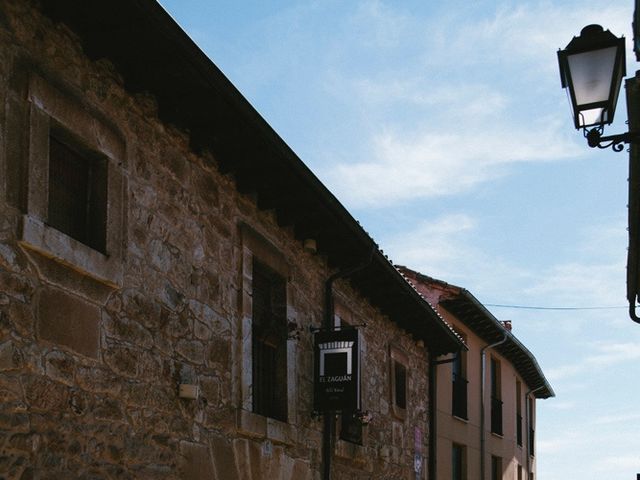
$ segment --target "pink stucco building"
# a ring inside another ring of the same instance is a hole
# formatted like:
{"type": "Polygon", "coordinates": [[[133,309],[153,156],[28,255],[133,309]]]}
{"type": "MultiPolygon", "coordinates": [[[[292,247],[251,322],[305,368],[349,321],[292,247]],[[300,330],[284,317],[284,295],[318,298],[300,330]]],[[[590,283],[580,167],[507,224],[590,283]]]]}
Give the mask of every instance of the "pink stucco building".
{"type": "Polygon", "coordinates": [[[435,439],[433,468],[437,480],[519,480],[536,478],[536,450],[535,446],[536,400],[553,397],[554,393],[532,353],[511,332],[511,322],[500,322],[468,291],[402,267],[402,272],[464,340],[469,349],[452,358],[438,359],[434,368],[435,373],[432,411],[435,412],[431,435],[435,439]]]}

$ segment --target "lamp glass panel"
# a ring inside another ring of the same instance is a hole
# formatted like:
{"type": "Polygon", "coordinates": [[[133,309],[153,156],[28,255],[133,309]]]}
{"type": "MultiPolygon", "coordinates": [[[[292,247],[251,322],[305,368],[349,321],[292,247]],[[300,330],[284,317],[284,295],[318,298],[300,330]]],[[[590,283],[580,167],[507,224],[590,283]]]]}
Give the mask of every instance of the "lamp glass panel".
{"type": "Polygon", "coordinates": [[[604,108],[592,108],[594,109],[582,110],[578,112],[578,119],[579,127],[583,128],[582,127],[607,123],[609,120],[607,112],[604,108]]]}
{"type": "Polygon", "coordinates": [[[567,59],[571,74],[576,102],[578,109],[583,105],[601,102],[607,102],[610,96],[610,91],[614,74],[615,62],[617,49],[616,46],[577,54],[569,55],[567,59]]]}

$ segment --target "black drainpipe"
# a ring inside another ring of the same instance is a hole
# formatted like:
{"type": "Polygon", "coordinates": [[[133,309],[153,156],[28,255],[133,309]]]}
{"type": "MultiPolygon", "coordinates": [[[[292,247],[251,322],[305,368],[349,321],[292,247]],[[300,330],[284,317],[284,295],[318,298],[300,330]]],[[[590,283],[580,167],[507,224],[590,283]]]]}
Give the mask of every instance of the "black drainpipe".
{"type": "Polygon", "coordinates": [[[543,385],[536,388],[530,390],[526,392],[525,397],[526,404],[525,405],[525,413],[526,417],[525,424],[525,428],[527,439],[526,443],[527,447],[526,452],[526,471],[531,479],[531,452],[534,446],[531,442],[531,438],[530,431],[532,420],[533,412],[530,411],[530,401],[529,399],[530,395],[546,387],[543,385]]]}
{"type": "Polygon", "coordinates": [[[436,390],[437,380],[436,378],[437,370],[435,362],[435,356],[429,351],[429,367],[428,372],[429,376],[428,383],[429,416],[428,423],[428,479],[430,480],[435,479],[436,465],[436,437],[436,414],[437,410],[436,399],[436,390]]]}
{"type": "MultiPolygon", "coordinates": [[[[337,279],[347,277],[365,268],[371,263],[376,248],[374,244],[369,257],[359,265],[341,270],[331,275],[325,282],[325,313],[323,321],[323,329],[334,329],[334,311],[333,284],[337,279]]],[[[335,430],[335,412],[328,412],[324,413],[323,430],[322,452],[323,474],[323,480],[331,480],[331,469],[332,453],[334,448],[335,430]]]]}

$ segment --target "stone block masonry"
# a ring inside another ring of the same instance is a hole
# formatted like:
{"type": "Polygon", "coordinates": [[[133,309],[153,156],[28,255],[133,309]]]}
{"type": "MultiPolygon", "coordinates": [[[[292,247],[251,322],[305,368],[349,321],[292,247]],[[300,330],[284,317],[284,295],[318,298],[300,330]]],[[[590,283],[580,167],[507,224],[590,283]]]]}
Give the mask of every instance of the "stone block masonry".
{"type": "MultiPolygon", "coordinates": [[[[188,134],[160,121],[154,97],[128,92],[118,72],[108,60],[87,58],[77,37],[65,25],[53,22],[38,9],[39,2],[27,0],[18,2],[0,1],[0,479],[250,479],[319,480],[322,422],[312,415],[313,369],[311,327],[322,324],[324,281],[332,272],[322,257],[306,252],[290,230],[279,226],[272,212],[259,209],[251,196],[238,193],[233,178],[220,174],[212,154],[191,151],[188,134]],[[250,365],[250,266],[247,261],[260,254],[287,274],[287,318],[299,334],[287,340],[289,400],[286,423],[252,413],[250,365]],[[51,132],[101,157],[108,167],[106,254],[94,250],[47,224],[47,141],[51,132]],[[177,388],[183,383],[199,386],[198,400],[180,399],[177,388]]],[[[363,407],[374,416],[359,445],[336,439],[334,478],[414,479],[414,429],[427,426],[427,351],[343,281],[338,281],[335,292],[352,325],[368,324],[362,334],[366,350],[362,377],[363,407]],[[395,416],[391,407],[391,347],[402,351],[407,364],[407,407],[405,417],[395,416]]]]}

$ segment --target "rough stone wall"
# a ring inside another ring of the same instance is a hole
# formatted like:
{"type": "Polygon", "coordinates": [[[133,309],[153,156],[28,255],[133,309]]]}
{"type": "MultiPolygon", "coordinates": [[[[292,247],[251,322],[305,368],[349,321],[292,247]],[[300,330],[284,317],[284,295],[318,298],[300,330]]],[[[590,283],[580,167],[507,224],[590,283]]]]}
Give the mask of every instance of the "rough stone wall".
{"type": "MultiPolygon", "coordinates": [[[[232,178],[220,175],[210,154],[198,156],[188,149],[188,135],[158,121],[154,98],[126,93],[118,74],[107,60],[89,61],[72,33],[41,15],[33,2],[0,1],[0,310],[0,479],[60,478],[247,479],[320,479],[321,421],[311,416],[313,363],[310,327],[321,325],[324,281],[330,273],[322,258],[306,253],[290,231],[279,228],[271,212],[257,210],[254,200],[237,192],[232,178]],[[240,225],[247,225],[281,253],[288,266],[288,315],[298,326],[299,338],[288,342],[293,362],[290,375],[295,401],[287,424],[255,415],[246,409],[242,380],[244,324],[243,303],[244,240],[240,225]],[[105,260],[53,231],[38,213],[43,172],[38,170],[38,132],[59,120],[110,155],[110,204],[112,214],[110,256],[105,260]],[[179,383],[198,384],[202,393],[197,401],[178,398],[179,383]]],[[[374,414],[361,446],[337,441],[333,478],[416,478],[413,469],[415,447],[426,453],[426,351],[342,281],[335,288],[346,309],[363,324],[366,348],[363,377],[363,407],[374,414]],[[390,403],[390,348],[401,350],[408,361],[408,407],[405,418],[394,416],[390,403]]]]}

